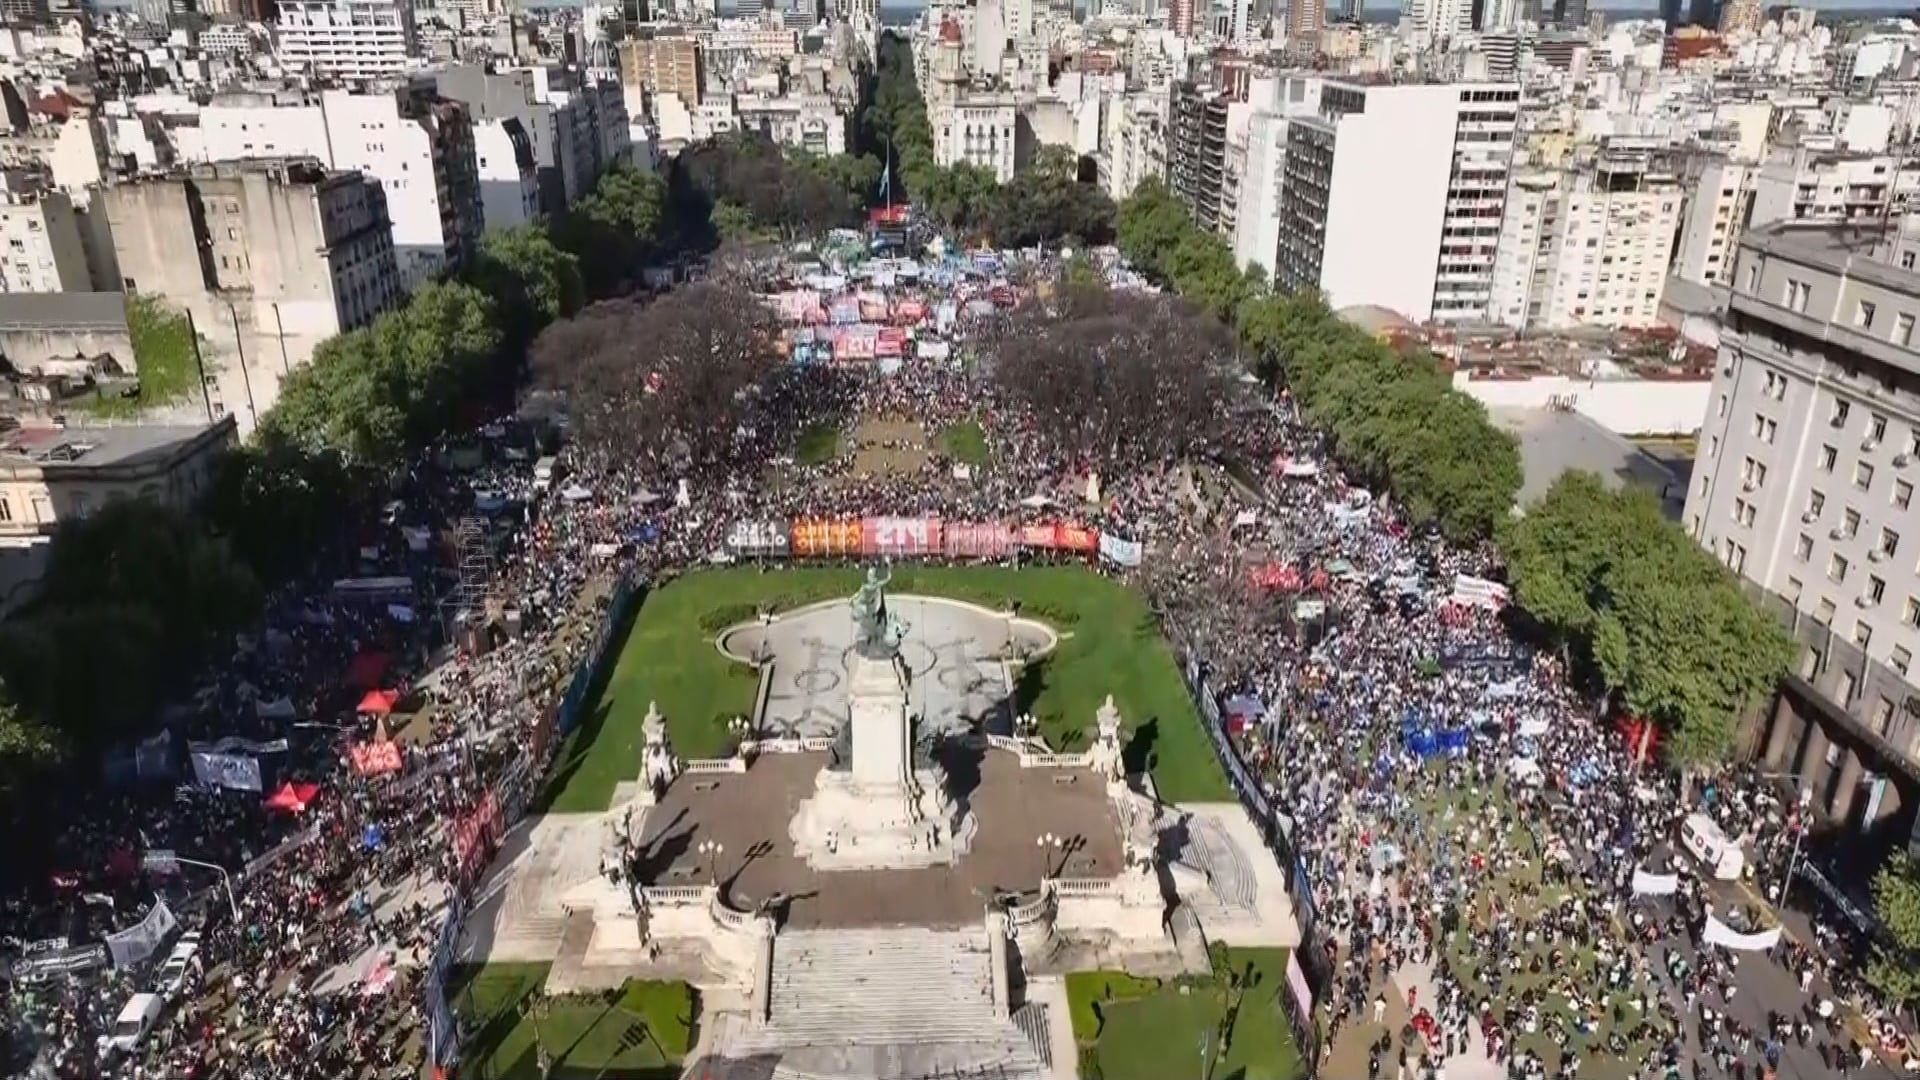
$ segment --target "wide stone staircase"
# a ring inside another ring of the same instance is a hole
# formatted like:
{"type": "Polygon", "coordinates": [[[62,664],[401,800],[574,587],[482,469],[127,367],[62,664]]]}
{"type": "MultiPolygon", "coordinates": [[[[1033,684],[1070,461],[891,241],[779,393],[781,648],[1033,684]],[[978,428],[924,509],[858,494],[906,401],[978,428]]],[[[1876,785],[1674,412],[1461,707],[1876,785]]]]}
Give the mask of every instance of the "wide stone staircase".
{"type": "Polygon", "coordinates": [[[796,1078],[832,1075],[907,1080],[939,1076],[988,1077],[1030,1080],[1045,1070],[1024,1033],[993,1000],[991,962],[985,934],[979,930],[941,931],[917,928],[783,932],[775,938],[768,1022],[736,1027],[716,1050],[725,1056],[779,1055],[779,1076],[796,1078]]]}

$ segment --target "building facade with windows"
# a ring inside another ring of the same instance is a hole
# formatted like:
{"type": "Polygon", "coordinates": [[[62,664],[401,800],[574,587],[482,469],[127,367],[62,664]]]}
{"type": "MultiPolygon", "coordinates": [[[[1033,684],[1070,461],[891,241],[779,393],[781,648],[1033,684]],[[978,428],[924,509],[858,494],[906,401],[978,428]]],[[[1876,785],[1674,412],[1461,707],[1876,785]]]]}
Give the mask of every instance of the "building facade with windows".
{"type": "Polygon", "coordinates": [[[1901,805],[1917,806],[1915,771],[1920,755],[1920,538],[1920,356],[1920,279],[1913,256],[1883,234],[1833,226],[1781,223],[1749,229],[1737,250],[1713,387],[1683,519],[1690,534],[1775,609],[1803,645],[1796,667],[1766,726],[1762,755],[1772,768],[1799,775],[1820,814],[1867,828],[1901,805]]]}
{"type": "Polygon", "coordinates": [[[1318,115],[1289,120],[1274,280],[1280,289],[1320,289],[1335,308],[1377,304],[1415,322],[1485,322],[1489,317],[1494,270],[1512,164],[1520,91],[1516,85],[1492,83],[1372,84],[1327,79],[1320,92],[1318,115]],[[1381,251],[1396,251],[1396,258],[1381,259],[1381,251]]]}

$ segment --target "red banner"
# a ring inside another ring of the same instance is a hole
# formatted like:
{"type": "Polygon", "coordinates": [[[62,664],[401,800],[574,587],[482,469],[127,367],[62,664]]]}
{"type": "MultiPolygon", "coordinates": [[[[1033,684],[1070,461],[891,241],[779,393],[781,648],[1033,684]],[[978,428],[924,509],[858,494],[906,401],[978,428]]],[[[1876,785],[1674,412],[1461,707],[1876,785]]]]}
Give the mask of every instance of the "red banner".
{"type": "Polygon", "coordinates": [[[809,520],[797,519],[792,522],[790,551],[797,557],[825,557],[861,554],[864,546],[863,522],[857,519],[841,520],[809,520]]]}
{"type": "Polygon", "coordinates": [[[401,771],[403,759],[400,744],[391,740],[357,743],[350,747],[349,753],[353,771],[360,776],[372,776],[401,771]]]}
{"type": "Polygon", "coordinates": [[[1020,544],[1020,533],[1015,528],[998,523],[961,523],[949,522],[944,525],[944,550],[949,557],[962,558],[1003,558],[1012,555],[1020,544]]]}
{"type": "Polygon", "coordinates": [[[941,521],[937,518],[916,518],[877,517],[863,519],[860,551],[867,556],[922,556],[943,551],[941,521]]]}
{"type": "Polygon", "coordinates": [[[1277,563],[1270,563],[1254,569],[1251,573],[1252,584],[1259,588],[1282,591],[1294,591],[1299,589],[1301,584],[1300,574],[1294,567],[1277,563]]]}
{"type": "Polygon", "coordinates": [[[1056,526],[1056,545],[1063,550],[1084,553],[1092,553],[1098,546],[1098,532],[1076,525],[1063,525],[1056,526]]]}
{"type": "Polygon", "coordinates": [[[490,856],[501,835],[501,811],[497,795],[490,789],[472,812],[455,822],[453,829],[453,846],[459,874],[470,879],[490,856]]]}

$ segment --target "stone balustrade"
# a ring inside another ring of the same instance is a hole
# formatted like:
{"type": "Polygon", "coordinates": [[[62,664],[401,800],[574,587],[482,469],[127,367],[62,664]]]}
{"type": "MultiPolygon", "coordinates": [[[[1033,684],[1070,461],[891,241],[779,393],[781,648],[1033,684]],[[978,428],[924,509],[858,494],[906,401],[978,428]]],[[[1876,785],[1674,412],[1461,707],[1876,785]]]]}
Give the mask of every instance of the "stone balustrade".
{"type": "Polygon", "coordinates": [[[1088,897],[1117,897],[1121,895],[1118,879],[1106,878],[1048,878],[1047,886],[1054,895],[1061,897],[1083,898],[1088,897]]]}
{"type": "Polygon", "coordinates": [[[747,760],[741,756],[722,759],[690,759],[684,762],[683,772],[686,774],[743,773],[747,770],[747,760]]]}
{"type": "Polygon", "coordinates": [[[717,890],[712,886],[646,886],[643,890],[645,898],[650,905],[663,906],[691,906],[707,902],[710,896],[717,896],[717,890]]]}

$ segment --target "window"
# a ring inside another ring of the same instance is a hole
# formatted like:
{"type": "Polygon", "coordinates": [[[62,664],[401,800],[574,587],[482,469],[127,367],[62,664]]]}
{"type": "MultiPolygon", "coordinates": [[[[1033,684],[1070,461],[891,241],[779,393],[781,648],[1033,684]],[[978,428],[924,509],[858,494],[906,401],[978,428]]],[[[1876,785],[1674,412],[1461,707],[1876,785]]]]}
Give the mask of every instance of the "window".
{"type": "Polygon", "coordinates": [[[10,500],[0,496],[0,522],[11,522],[13,519],[13,512],[10,500]]]}
{"type": "Polygon", "coordinates": [[[1869,428],[1869,438],[1876,443],[1883,441],[1886,433],[1887,425],[1887,418],[1881,415],[1875,414],[1871,416],[1869,428]]]}
{"type": "Polygon", "coordinates": [[[1854,325],[1863,328],[1871,328],[1877,308],[1874,303],[1863,299],[1857,301],[1854,316],[1854,325]]]}
{"type": "Polygon", "coordinates": [[[1869,583],[1865,595],[1870,603],[1877,605],[1884,597],[1886,585],[1885,581],[1878,577],[1869,575],[1869,583]]]}
{"type": "Polygon", "coordinates": [[[1789,279],[1786,284],[1785,303],[1786,307],[1794,312],[1805,313],[1810,300],[1811,288],[1809,284],[1805,282],[1789,279]]]}
{"type": "Polygon", "coordinates": [[[1844,400],[1835,400],[1832,407],[1829,420],[1830,426],[1837,428],[1844,427],[1850,415],[1850,403],[1844,400]]]}
{"type": "Polygon", "coordinates": [[[1722,560],[1735,574],[1743,572],[1746,549],[1742,546],[1729,539],[1723,543],[1722,560]]]}
{"type": "Polygon", "coordinates": [[[1823,446],[1819,456],[1819,467],[1821,471],[1829,473],[1833,472],[1837,461],[1837,450],[1832,446],[1823,446]]]}
{"type": "Polygon", "coordinates": [[[1896,318],[1892,335],[1892,339],[1895,344],[1902,346],[1911,346],[1915,324],[1915,315],[1908,313],[1900,313],[1896,318]]]}
{"type": "Polygon", "coordinates": [[[1800,534],[1796,540],[1795,549],[1795,557],[1797,561],[1804,563],[1810,559],[1813,547],[1812,538],[1806,534],[1800,534]]]}
{"type": "Polygon", "coordinates": [[[1901,622],[1908,627],[1920,627],[1920,598],[1910,596],[1906,599],[1903,609],[1901,622]]]}
{"type": "Polygon", "coordinates": [[[1789,599],[1797,602],[1804,588],[1803,583],[1799,578],[1790,576],[1787,580],[1787,585],[1786,594],[1789,599]]]}
{"type": "Polygon", "coordinates": [[[1776,371],[1768,370],[1765,375],[1764,392],[1766,396],[1776,401],[1783,400],[1787,381],[1786,376],[1776,371]]]}
{"type": "Polygon", "coordinates": [[[1853,483],[1856,488],[1863,491],[1867,490],[1870,486],[1874,471],[1873,466],[1865,462],[1856,462],[1853,475],[1853,483]]]}
{"type": "Polygon", "coordinates": [[[1709,436],[1706,456],[1711,457],[1716,457],[1719,446],[1719,437],[1717,436],[1709,436]]]}
{"type": "Polygon", "coordinates": [[[1830,555],[1827,565],[1827,575],[1830,580],[1837,583],[1844,582],[1851,567],[1845,557],[1836,552],[1830,555]]]}
{"type": "Polygon", "coordinates": [[[1767,466],[1753,458],[1746,458],[1743,463],[1742,474],[1743,484],[1750,490],[1756,489],[1763,485],[1767,474],[1767,466]]]}
{"type": "Polygon", "coordinates": [[[1889,658],[1889,664],[1903,677],[1907,675],[1912,662],[1912,654],[1910,650],[1901,646],[1895,646],[1889,658]]]}
{"type": "Polygon", "coordinates": [[[1777,434],[1777,423],[1772,419],[1756,414],[1753,425],[1753,436],[1768,445],[1773,445],[1777,434]]]}
{"type": "Polygon", "coordinates": [[[1856,535],[1860,524],[1860,516],[1857,511],[1850,508],[1844,512],[1841,530],[1843,537],[1849,539],[1856,535]]]}
{"type": "Polygon", "coordinates": [[[1879,541],[1876,549],[1885,557],[1890,557],[1897,552],[1900,540],[1899,534],[1891,529],[1883,527],[1880,532],[1879,541]]]}
{"type": "Polygon", "coordinates": [[[1875,734],[1884,737],[1890,725],[1895,705],[1891,699],[1883,695],[1878,700],[1873,710],[1871,725],[1875,734]]]}
{"type": "Polygon", "coordinates": [[[1893,489],[1892,503],[1898,508],[1904,510],[1910,506],[1913,494],[1913,485],[1909,482],[1902,480],[1896,480],[1893,489]]]}
{"type": "Polygon", "coordinates": [[[1836,606],[1831,598],[1822,598],[1817,606],[1815,613],[1816,620],[1823,625],[1830,626],[1836,613],[1836,606]]]}
{"type": "Polygon", "coordinates": [[[1818,490],[1811,490],[1809,497],[1807,509],[1810,515],[1817,518],[1823,513],[1825,500],[1824,493],[1818,490]]]}
{"type": "Polygon", "coordinates": [[[1725,393],[1719,396],[1717,404],[1717,416],[1723,418],[1727,415],[1729,399],[1725,393]]]}

